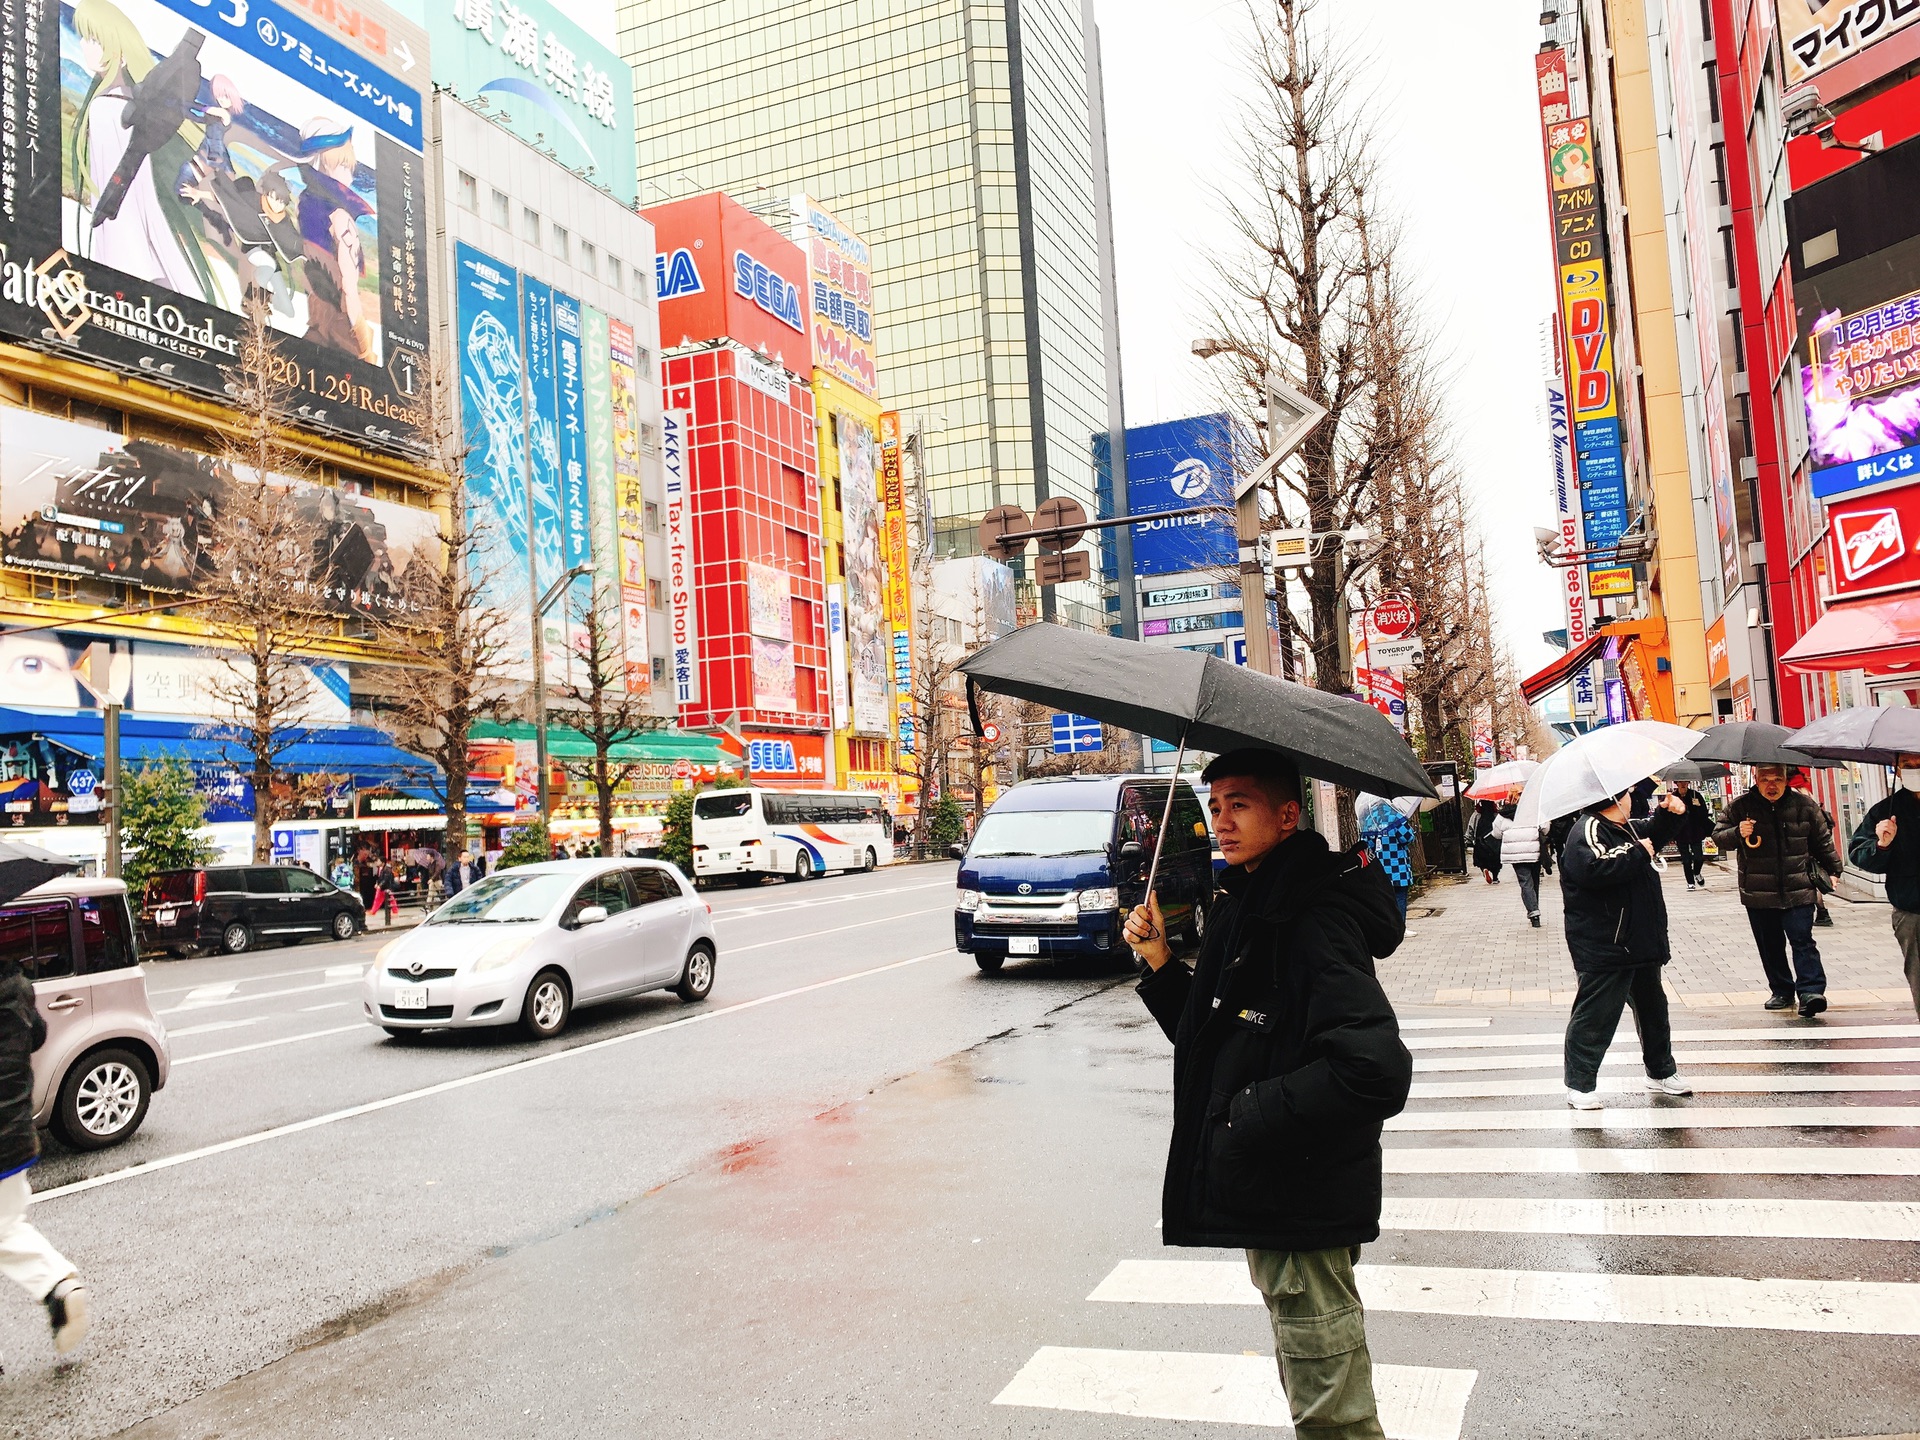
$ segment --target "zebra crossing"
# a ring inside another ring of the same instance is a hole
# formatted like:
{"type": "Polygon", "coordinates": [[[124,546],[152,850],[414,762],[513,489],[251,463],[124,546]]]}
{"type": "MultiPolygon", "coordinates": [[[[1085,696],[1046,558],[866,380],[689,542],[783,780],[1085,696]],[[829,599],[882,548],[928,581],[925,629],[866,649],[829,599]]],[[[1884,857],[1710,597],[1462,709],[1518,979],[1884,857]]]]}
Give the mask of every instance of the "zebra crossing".
{"type": "MultiPolygon", "coordinates": [[[[1370,1316],[1382,1426],[1394,1440],[1456,1440],[1474,1433],[1474,1408],[1503,1406],[1504,1435],[1526,1408],[1531,1356],[1480,1336],[1512,1336],[1511,1321],[1555,1325],[1583,1351],[1603,1341],[1687,1351],[1742,1332],[1785,1332],[1795,1346],[1920,1336],[1920,1282],[1862,1277],[1862,1269],[1911,1275],[1920,1239],[1920,1190],[1900,1183],[1920,1176],[1920,1103],[1896,1103],[1920,1085],[1920,1024],[1867,1023],[1678,1030],[1674,1053],[1696,1095],[1679,1100],[1645,1093],[1636,1072],[1602,1079],[1606,1109],[1524,1108],[1528,1097],[1560,1096],[1560,1030],[1498,1031],[1482,1018],[1405,1025],[1417,1072],[1409,1109],[1387,1125],[1383,1235],[1355,1271],[1370,1316]],[[1397,1365],[1382,1315],[1443,1327],[1444,1352],[1472,1365],[1397,1365]],[[1870,1198],[1833,1198],[1835,1182],[1870,1176],[1848,1189],[1870,1198]],[[1704,1240],[1696,1261],[1674,1246],[1704,1240]],[[1420,1263],[1402,1263],[1394,1249],[1418,1250],[1420,1263]],[[1806,1261],[1781,1275],[1783,1253],[1806,1261]]],[[[1041,1345],[994,1399],[994,1405],[1132,1418],[1125,1435],[1153,1434],[1140,1420],[1290,1429],[1288,1409],[1269,1350],[1204,1353],[1170,1343],[1163,1349],[1041,1345]]],[[[1128,1307],[1130,1335],[1172,1334],[1183,1311],[1228,1316],[1261,1306],[1241,1256],[1165,1250],[1145,1235],[1085,1297],[1091,1327],[1106,1307],[1128,1307]]],[[[1630,1028],[1608,1057],[1609,1068],[1629,1072],[1640,1063],[1630,1028]]],[[[1267,1338],[1264,1322],[1243,1327],[1249,1347],[1267,1338]]],[[[1920,1416],[1890,1411],[1908,1429],[1920,1416]]]]}

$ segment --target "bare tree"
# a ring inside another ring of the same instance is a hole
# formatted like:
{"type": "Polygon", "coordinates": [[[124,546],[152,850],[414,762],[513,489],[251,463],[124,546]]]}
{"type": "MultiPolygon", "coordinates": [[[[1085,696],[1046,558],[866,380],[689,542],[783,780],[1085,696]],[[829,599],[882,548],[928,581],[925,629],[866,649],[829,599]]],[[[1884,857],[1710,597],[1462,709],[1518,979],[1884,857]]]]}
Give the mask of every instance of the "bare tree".
{"type": "Polygon", "coordinates": [[[633,765],[612,760],[612,749],[665,726],[665,719],[651,711],[646,693],[628,689],[628,660],[617,608],[618,600],[611,587],[593,586],[585,597],[568,602],[573,639],[569,647],[567,673],[550,691],[549,712],[553,719],[577,731],[594,747],[591,757],[561,761],[568,775],[586,780],[594,788],[601,854],[615,854],[612,819],[614,793],[632,773],[633,765]]]}

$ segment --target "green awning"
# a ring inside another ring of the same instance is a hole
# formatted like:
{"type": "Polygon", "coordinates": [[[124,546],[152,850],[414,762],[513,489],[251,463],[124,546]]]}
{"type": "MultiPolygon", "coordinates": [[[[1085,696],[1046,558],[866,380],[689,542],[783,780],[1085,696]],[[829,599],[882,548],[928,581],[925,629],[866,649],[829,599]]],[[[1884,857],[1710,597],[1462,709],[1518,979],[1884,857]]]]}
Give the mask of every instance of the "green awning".
{"type": "MultiPolygon", "coordinates": [[[[684,759],[696,764],[716,765],[728,760],[720,741],[713,736],[668,728],[648,733],[609,747],[609,757],[615,761],[668,763],[684,759]]],[[[558,760],[591,759],[596,751],[592,741],[571,727],[550,725],[547,730],[549,755],[558,760]]],[[[516,721],[503,724],[486,722],[474,725],[469,735],[475,740],[535,741],[537,731],[531,722],[516,721]]]]}

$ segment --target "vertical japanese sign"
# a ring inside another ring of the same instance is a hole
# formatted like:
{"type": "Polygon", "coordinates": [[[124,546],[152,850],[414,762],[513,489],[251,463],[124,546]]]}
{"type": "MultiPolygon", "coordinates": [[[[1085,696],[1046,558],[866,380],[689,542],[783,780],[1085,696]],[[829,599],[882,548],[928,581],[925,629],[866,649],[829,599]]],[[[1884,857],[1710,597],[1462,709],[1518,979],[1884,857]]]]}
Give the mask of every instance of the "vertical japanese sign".
{"type": "Polygon", "coordinates": [[[792,237],[807,252],[811,280],[812,364],[868,398],[877,398],[877,369],[874,345],[872,261],[868,243],[808,196],[799,195],[792,198],[792,237]]]}
{"type": "MultiPolygon", "coordinates": [[[[1561,551],[1576,557],[1584,548],[1584,528],[1578,485],[1574,475],[1567,399],[1562,377],[1557,373],[1548,380],[1547,395],[1555,505],[1561,551]]],[[[1586,643],[1589,632],[1589,607],[1584,566],[1575,558],[1558,567],[1569,652],[1586,643]]],[[[1587,666],[1572,678],[1572,711],[1577,716],[1592,716],[1598,707],[1594,666],[1587,666]]]]}
{"type": "Polygon", "coordinates": [[[828,629],[829,639],[829,686],[833,729],[839,730],[847,727],[850,717],[847,696],[846,590],[844,585],[836,583],[827,586],[828,629]]]}
{"type": "Polygon", "coordinates": [[[891,637],[888,619],[887,573],[883,550],[884,513],[877,478],[875,432],[851,413],[842,412],[835,416],[844,535],[848,662],[853,728],[864,735],[883,736],[889,734],[889,655],[891,637]]]}
{"type": "Polygon", "coordinates": [[[610,320],[608,330],[614,478],[617,519],[617,571],[627,648],[627,689],[631,694],[651,691],[650,637],[648,632],[649,602],[645,553],[645,503],[641,484],[635,338],[631,325],[610,320]]]}
{"type": "Polygon", "coordinates": [[[663,416],[662,439],[672,678],[677,703],[683,706],[699,702],[701,692],[697,650],[698,625],[690,484],[690,410],[666,410],[663,416]]]}
{"type": "Polygon", "coordinates": [[[897,734],[902,752],[915,752],[913,708],[913,670],[911,596],[911,566],[903,472],[902,438],[899,412],[887,411],[880,415],[882,541],[886,572],[887,608],[892,627],[897,734]]]}
{"type": "Polygon", "coordinates": [[[271,0],[78,0],[9,0],[0,13],[0,332],[88,361],[224,401],[249,294],[266,298],[288,385],[300,393],[302,423],[391,450],[415,445],[429,336],[428,217],[420,90],[428,57],[425,33],[377,3],[289,9],[271,0]]]}
{"type": "MultiPolygon", "coordinates": [[[[532,590],[541,597],[563,572],[565,543],[560,470],[560,427],[553,294],[551,286],[528,275],[522,279],[526,365],[528,433],[528,481],[531,503],[532,590]]],[[[565,664],[564,619],[558,607],[538,618],[544,663],[556,675],[565,664]]]]}
{"type": "Polygon", "coordinates": [[[608,316],[590,306],[581,307],[581,348],[583,371],[586,477],[590,547],[595,573],[591,581],[596,609],[609,629],[613,650],[625,657],[627,640],[624,612],[619,602],[618,502],[613,459],[613,414],[608,316]]]}
{"type": "MultiPolygon", "coordinates": [[[[585,398],[582,368],[582,312],[579,300],[556,290],[553,299],[556,369],[556,401],[562,528],[562,561],[568,569],[591,562],[591,520],[586,463],[585,398]]],[[[568,598],[558,607],[557,617],[565,636],[567,664],[572,668],[586,643],[584,607],[594,602],[595,589],[593,577],[577,577],[568,589],[568,598]]]]}
{"type": "Polygon", "coordinates": [[[507,617],[506,650],[514,658],[514,678],[529,679],[532,635],[529,617],[530,554],[526,497],[526,444],[525,385],[517,272],[463,242],[455,250],[456,341],[460,376],[463,434],[468,450],[465,478],[469,521],[474,530],[482,597],[507,617]]]}

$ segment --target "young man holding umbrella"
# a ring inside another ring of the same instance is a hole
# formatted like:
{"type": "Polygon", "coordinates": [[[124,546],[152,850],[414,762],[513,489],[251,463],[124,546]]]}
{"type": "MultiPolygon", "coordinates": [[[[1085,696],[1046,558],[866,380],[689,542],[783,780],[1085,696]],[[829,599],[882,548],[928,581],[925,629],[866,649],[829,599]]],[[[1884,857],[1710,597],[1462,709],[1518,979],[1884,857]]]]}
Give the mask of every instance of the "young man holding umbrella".
{"type": "Polygon", "coordinates": [[[1753,767],[1754,786],[1729,804],[1715,836],[1716,845],[1737,855],[1740,897],[1747,912],[1771,993],[1765,1004],[1768,1010],[1783,1010],[1797,1005],[1800,1017],[1809,1019],[1827,1009],[1824,967],[1812,934],[1817,898],[1815,866],[1837,876],[1843,867],[1826,814],[1810,796],[1790,787],[1788,766],[1766,763],[1753,767]],[[1787,964],[1791,944],[1792,969],[1787,964]]]}
{"type": "Polygon", "coordinates": [[[1382,1190],[1381,1124],[1404,1108],[1413,1066],[1372,964],[1398,946],[1405,926],[1386,877],[1365,853],[1335,855],[1317,833],[1301,830],[1301,784],[1294,765],[1273,751],[1248,749],[1223,754],[1204,770],[1216,837],[1228,864],[1194,971],[1173,961],[1156,898],[1130,912],[1124,934],[1147,969],[1138,991],[1174,1046],[1174,1126],[1163,1193],[1163,1241],[1169,1245],[1243,1248],[1270,1315],[1280,1373],[1298,1433],[1334,1440],[1382,1440],[1354,1266],[1361,1245],[1378,1238],[1382,1190]]]}

